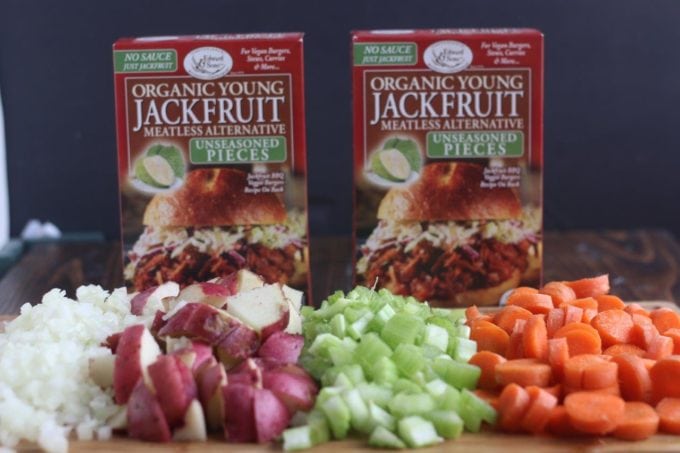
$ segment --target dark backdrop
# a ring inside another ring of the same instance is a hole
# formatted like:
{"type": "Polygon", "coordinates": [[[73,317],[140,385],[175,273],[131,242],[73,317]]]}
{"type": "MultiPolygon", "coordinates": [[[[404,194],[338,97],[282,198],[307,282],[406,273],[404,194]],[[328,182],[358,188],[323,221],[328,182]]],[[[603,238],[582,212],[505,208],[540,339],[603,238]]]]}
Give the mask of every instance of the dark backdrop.
{"type": "Polygon", "coordinates": [[[306,32],[306,90],[312,231],[316,234],[349,233],[351,214],[351,129],[349,59],[349,30],[363,28],[401,28],[531,26],[546,33],[545,155],[546,223],[547,228],[604,227],[619,228],[646,226],[667,227],[680,235],[680,216],[677,209],[680,192],[680,31],[680,1],[584,0],[557,1],[455,0],[426,1],[384,0],[364,1],[279,1],[79,0],[66,1],[0,0],[0,83],[5,107],[12,232],[17,235],[29,217],[52,220],[65,230],[100,230],[110,237],[117,237],[118,221],[111,45],[116,38],[126,36],[295,30],[306,32]]]}

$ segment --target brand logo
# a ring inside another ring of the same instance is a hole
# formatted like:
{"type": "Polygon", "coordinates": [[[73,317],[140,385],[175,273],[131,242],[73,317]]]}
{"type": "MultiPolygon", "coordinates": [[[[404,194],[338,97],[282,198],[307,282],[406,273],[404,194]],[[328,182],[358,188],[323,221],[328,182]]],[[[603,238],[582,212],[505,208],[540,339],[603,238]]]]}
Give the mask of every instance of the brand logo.
{"type": "Polygon", "coordinates": [[[425,51],[423,57],[425,64],[431,69],[437,72],[444,73],[455,73],[463,70],[471,64],[473,56],[471,49],[463,43],[458,41],[449,40],[447,41],[439,41],[429,46],[425,51]]]}
{"type": "Polygon", "coordinates": [[[214,47],[202,47],[193,50],[187,54],[184,60],[184,67],[187,72],[194,77],[204,80],[210,80],[222,77],[228,73],[232,69],[233,63],[232,57],[224,50],[214,47]]]}

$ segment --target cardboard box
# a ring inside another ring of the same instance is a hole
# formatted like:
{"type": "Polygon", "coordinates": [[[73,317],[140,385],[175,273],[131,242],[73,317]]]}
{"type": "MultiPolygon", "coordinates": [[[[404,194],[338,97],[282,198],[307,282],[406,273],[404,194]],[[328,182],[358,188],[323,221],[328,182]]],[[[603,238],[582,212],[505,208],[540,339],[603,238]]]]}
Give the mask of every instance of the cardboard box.
{"type": "Polygon", "coordinates": [[[523,284],[536,285],[540,281],[542,254],[543,38],[539,31],[526,29],[455,30],[361,31],[352,33],[353,74],[356,277],[357,284],[382,287],[441,306],[494,305],[505,291],[523,284]]]}
{"type": "Polygon", "coordinates": [[[309,277],[303,65],[303,35],[298,33],[279,34],[217,35],[121,39],[113,45],[122,235],[126,284],[133,290],[142,290],[170,279],[184,285],[226,275],[245,266],[270,282],[280,282],[307,291],[309,277]]]}

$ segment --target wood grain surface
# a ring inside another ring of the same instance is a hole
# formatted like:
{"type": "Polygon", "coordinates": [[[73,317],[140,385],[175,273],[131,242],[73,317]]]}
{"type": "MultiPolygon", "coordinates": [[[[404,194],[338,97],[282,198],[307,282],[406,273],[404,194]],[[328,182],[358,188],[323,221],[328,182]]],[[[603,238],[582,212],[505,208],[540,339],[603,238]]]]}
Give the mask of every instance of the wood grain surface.
{"type": "MultiPolygon", "coordinates": [[[[544,280],[569,280],[605,273],[610,273],[613,293],[627,300],[653,300],[680,301],[680,247],[671,234],[663,230],[632,230],[628,231],[588,231],[546,232],[544,280]]],[[[64,243],[60,244],[35,244],[0,281],[0,314],[15,314],[24,302],[37,303],[45,292],[54,287],[62,288],[71,296],[77,287],[85,283],[99,284],[108,290],[122,285],[121,251],[118,243],[64,243]]],[[[313,290],[313,300],[318,304],[329,294],[338,289],[348,290],[352,284],[351,261],[351,239],[346,237],[312,238],[311,251],[313,290]]]]}

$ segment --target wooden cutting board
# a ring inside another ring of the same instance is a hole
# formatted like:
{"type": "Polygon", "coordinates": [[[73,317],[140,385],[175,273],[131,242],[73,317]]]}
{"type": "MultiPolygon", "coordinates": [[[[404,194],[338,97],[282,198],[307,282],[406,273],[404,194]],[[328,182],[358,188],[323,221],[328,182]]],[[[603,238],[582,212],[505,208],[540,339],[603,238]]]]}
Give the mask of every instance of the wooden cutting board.
{"type": "MultiPolygon", "coordinates": [[[[479,433],[465,433],[457,440],[417,450],[424,453],[433,452],[460,452],[469,453],[479,451],[489,452],[520,453],[528,451],[553,452],[579,451],[596,452],[628,452],[632,450],[652,452],[680,450],[680,436],[658,435],[644,441],[629,442],[607,437],[557,438],[546,436],[533,436],[522,434],[512,435],[486,430],[479,433]]],[[[75,440],[71,442],[69,451],[73,453],[86,452],[109,452],[118,451],[146,453],[156,451],[196,452],[205,453],[244,452],[259,453],[277,451],[281,451],[280,444],[263,445],[243,444],[230,444],[216,438],[203,442],[160,444],[142,442],[123,437],[117,437],[107,441],[81,441],[75,440]]],[[[376,448],[371,450],[363,440],[336,441],[320,445],[307,451],[314,452],[375,452],[376,448]]],[[[662,301],[645,301],[637,303],[649,310],[665,307],[680,311],[674,303],[662,301]]],[[[40,452],[39,448],[34,444],[22,443],[17,450],[21,452],[40,452]]],[[[11,320],[11,316],[0,316],[0,321],[11,320]]],[[[0,332],[3,327],[0,323],[0,332]]]]}

